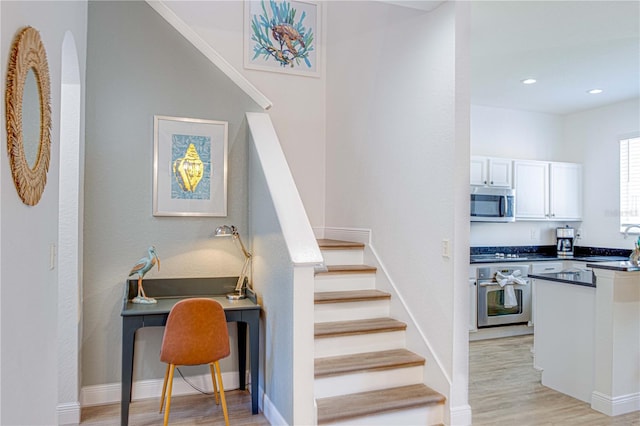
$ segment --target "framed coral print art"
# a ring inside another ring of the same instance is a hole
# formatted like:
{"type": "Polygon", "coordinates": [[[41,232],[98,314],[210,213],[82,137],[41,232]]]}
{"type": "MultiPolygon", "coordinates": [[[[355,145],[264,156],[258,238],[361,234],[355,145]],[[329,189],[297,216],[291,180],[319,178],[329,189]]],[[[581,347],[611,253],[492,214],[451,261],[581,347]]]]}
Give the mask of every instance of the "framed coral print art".
{"type": "Polygon", "coordinates": [[[320,5],[314,2],[306,1],[282,0],[245,0],[244,47],[244,62],[245,68],[317,77],[320,75],[320,5]]]}
{"type": "Polygon", "coordinates": [[[155,115],[154,120],[154,151],[153,216],[227,216],[227,176],[228,122],[220,121],[163,116],[155,115]]]}

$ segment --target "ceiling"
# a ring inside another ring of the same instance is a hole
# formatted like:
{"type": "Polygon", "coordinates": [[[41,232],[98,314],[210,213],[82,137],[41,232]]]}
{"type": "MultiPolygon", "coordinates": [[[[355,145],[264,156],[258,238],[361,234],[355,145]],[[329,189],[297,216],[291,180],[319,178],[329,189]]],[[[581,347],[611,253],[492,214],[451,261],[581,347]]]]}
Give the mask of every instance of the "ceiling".
{"type": "Polygon", "coordinates": [[[471,7],[471,97],[474,104],[563,115],[640,97],[640,1],[495,1],[473,0],[471,7]],[[538,83],[524,86],[521,81],[527,78],[536,78],[538,83]],[[586,92],[594,88],[604,89],[602,94],[592,95],[586,92]]]}

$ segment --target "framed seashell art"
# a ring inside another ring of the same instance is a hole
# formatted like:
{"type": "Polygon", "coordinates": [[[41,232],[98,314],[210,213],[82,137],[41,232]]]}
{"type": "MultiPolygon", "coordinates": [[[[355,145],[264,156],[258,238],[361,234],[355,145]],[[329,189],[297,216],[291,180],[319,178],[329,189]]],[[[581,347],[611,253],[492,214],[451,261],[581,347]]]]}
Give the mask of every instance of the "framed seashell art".
{"type": "Polygon", "coordinates": [[[35,206],[40,200],[45,188],[50,160],[51,142],[51,111],[49,70],[45,49],[38,31],[32,27],[25,27],[18,32],[14,39],[9,57],[5,97],[7,140],[7,146],[12,176],[18,195],[25,204],[35,206]]]}
{"type": "Polygon", "coordinates": [[[228,123],[223,121],[163,116],[155,115],[154,120],[154,149],[153,216],[218,216],[222,217],[227,215],[227,177],[228,123]]]}

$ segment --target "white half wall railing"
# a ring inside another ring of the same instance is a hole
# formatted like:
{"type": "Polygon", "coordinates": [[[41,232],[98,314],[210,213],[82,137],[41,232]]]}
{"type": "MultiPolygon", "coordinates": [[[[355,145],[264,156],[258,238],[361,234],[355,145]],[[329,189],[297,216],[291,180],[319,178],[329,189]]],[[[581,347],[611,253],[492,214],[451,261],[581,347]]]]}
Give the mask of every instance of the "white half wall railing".
{"type": "Polygon", "coordinates": [[[316,423],[316,410],[314,396],[314,316],[313,301],[315,268],[323,264],[323,259],[307,215],[269,115],[265,113],[246,113],[249,128],[253,145],[251,149],[249,193],[251,231],[255,250],[260,252],[254,265],[254,280],[264,287],[263,298],[264,304],[263,327],[272,337],[265,335],[265,356],[273,358],[264,360],[265,369],[264,376],[292,382],[284,391],[289,398],[278,395],[279,384],[269,383],[265,384],[264,412],[267,419],[283,419],[285,423],[310,425],[316,423]],[[268,347],[283,338],[290,347],[268,347]],[[278,370],[284,366],[277,363],[284,364],[290,371],[278,370]],[[273,402],[273,409],[267,405],[267,401],[273,402]],[[289,318],[291,323],[282,323],[289,318]],[[273,231],[279,235],[272,236],[273,231]]]}
{"type": "Polygon", "coordinates": [[[301,199],[271,120],[268,114],[248,112],[246,115],[250,130],[260,162],[264,171],[267,183],[288,248],[291,261],[297,265],[317,265],[322,263],[323,259],[301,199]]]}

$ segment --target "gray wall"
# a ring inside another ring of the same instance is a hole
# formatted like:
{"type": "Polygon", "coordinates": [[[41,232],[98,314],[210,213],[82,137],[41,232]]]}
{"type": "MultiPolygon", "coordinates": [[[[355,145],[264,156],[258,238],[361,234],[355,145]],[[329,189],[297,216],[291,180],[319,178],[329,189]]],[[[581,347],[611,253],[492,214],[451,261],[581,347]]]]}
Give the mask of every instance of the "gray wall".
{"type": "Polygon", "coordinates": [[[282,231],[258,157],[255,146],[251,143],[250,154],[250,179],[249,183],[250,197],[250,225],[253,236],[253,276],[254,288],[260,297],[259,302],[262,306],[260,378],[259,385],[281,416],[286,420],[287,424],[293,424],[293,327],[293,267],[282,231]]]}
{"type": "MultiPolygon", "coordinates": [[[[58,404],[58,341],[74,337],[58,333],[58,319],[64,316],[58,309],[58,268],[50,268],[50,247],[56,245],[58,240],[58,225],[60,154],[60,137],[62,65],[62,44],[66,33],[72,35],[76,43],[81,81],[84,77],[85,46],[87,19],[87,3],[80,1],[68,2],[0,1],[0,63],[4,82],[11,43],[18,30],[28,24],[38,30],[47,53],[51,87],[51,159],[45,190],[37,206],[26,206],[18,197],[11,175],[7,154],[6,131],[0,132],[0,303],[1,340],[0,367],[0,425],[46,425],[57,424],[56,408],[58,404]]],[[[4,101],[0,122],[5,123],[4,101]]]]}
{"type": "MultiPolygon", "coordinates": [[[[147,277],[219,276],[238,275],[242,265],[241,254],[229,239],[210,239],[216,226],[227,223],[237,225],[244,237],[247,229],[247,191],[248,133],[244,116],[245,111],[260,111],[259,107],[146,4],[142,1],[114,2],[93,1],[89,4],[86,129],[86,176],[85,180],[83,385],[95,385],[120,382],[121,321],[120,316],[123,284],[132,265],[145,254],[148,246],[154,244],[161,259],[161,271],[153,270],[147,277]],[[153,115],[164,115],[229,121],[228,217],[224,218],[152,217],[153,115]]],[[[134,380],[162,377],[164,370],[158,359],[162,329],[144,329],[137,336],[134,380]]],[[[232,371],[233,356],[223,364],[223,370],[232,371]]]]}

